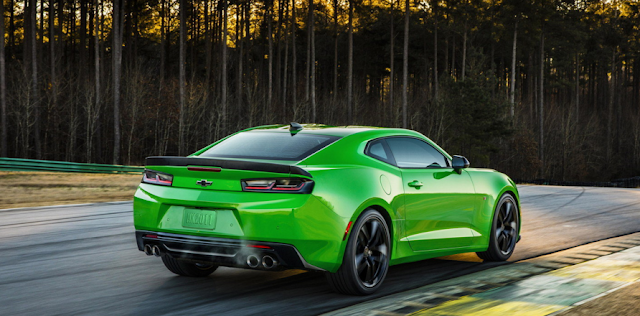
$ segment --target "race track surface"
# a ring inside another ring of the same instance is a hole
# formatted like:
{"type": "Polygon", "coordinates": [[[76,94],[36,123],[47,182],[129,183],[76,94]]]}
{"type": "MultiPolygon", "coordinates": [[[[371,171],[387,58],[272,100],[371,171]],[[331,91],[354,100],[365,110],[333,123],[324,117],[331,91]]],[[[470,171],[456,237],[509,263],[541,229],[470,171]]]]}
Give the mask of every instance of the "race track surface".
{"type": "MultiPolygon", "coordinates": [[[[199,279],[179,277],[169,272],[158,258],[146,256],[137,250],[133,232],[131,202],[77,206],[6,210],[0,210],[0,315],[65,315],[86,314],[97,315],[168,314],[187,315],[204,314],[227,315],[314,315],[385,295],[496,266],[497,264],[436,259],[391,267],[383,288],[373,297],[354,297],[335,294],[326,286],[323,274],[299,271],[267,272],[226,268],[220,268],[208,278],[199,279]]],[[[598,240],[640,231],[640,190],[608,188],[535,186],[520,186],[523,220],[522,239],[510,261],[534,257],[598,240]]],[[[462,254],[461,261],[475,256],[462,254]]]]}

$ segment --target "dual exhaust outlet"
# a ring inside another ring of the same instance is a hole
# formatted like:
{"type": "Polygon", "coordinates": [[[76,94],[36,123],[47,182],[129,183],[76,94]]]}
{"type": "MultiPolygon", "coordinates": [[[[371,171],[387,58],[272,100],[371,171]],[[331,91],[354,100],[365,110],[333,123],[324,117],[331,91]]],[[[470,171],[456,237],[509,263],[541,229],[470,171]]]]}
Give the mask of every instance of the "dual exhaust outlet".
{"type": "Polygon", "coordinates": [[[149,256],[154,255],[152,256],[161,257],[161,251],[158,245],[154,245],[146,244],[144,247],[144,253],[149,256]]]}
{"type": "Polygon", "coordinates": [[[271,256],[270,255],[266,255],[262,257],[261,261],[257,256],[253,255],[249,255],[247,258],[247,265],[251,268],[256,268],[261,264],[266,269],[272,269],[278,266],[278,261],[271,256]]]}
{"type": "MultiPolygon", "coordinates": [[[[278,267],[278,261],[270,255],[264,255],[261,260],[255,255],[249,255],[246,260],[247,265],[251,268],[258,268],[261,264],[264,269],[272,269],[278,267]]],[[[161,257],[162,253],[160,247],[157,245],[146,244],[144,247],[144,253],[149,256],[161,257]]]]}

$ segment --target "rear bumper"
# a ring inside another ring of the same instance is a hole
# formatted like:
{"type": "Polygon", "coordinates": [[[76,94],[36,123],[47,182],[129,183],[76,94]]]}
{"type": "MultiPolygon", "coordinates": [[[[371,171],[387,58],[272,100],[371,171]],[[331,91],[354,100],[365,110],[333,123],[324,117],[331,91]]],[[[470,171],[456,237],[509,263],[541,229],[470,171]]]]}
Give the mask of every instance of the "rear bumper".
{"type": "Polygon", "coordinates": [[[247,257],[251,255],[261,258],[267,254],[278,261],[278,269],[299,269],[325,271],[306,262],[298,250],[292,245],[280,243],[262,242],[223,238],[206,237],[140,230],[136,230],[136,236],[137,246],[140,251],[144,251],[144,245],[157,245],[163,254],[178,259],[182,259],[200,262],[213,263],[217,265],[244,268],[248,268],[247,257]]]}
{"type": "Polygon", "coordinates": [[[274,194],[258,192],[245,192],[191,189],[156,185],[141,183],[134,196],[133,213],[135,230],[157,232],[226,240],[231,242],[238,241],[259,241],[265,244],[269,243],[291,245],[311,265],[334,273],[340,266],[344,249],[343,235],[349,219],[341,216],[319,198],[312,194],[274,194]],[[191,208],[208,210],[216,212],[216,223],[214,229],[205,229],[191,228],[183,226],[185,210],[191,208]]]}

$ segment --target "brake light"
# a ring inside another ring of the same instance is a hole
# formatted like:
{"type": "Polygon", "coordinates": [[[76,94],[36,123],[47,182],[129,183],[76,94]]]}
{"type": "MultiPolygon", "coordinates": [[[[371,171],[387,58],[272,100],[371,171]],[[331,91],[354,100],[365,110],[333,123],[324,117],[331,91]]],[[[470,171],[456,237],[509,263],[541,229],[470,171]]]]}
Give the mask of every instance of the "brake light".
{"type": "Polygon", "coordinates": [[[276,192],[299,193],[311,193],[314,182],[311,180],[304,178],[279,178],[277,179],[246,179],[241,181],[243,191],[266,192],[276,192]]]}
{"type": "Polygon", "coordinates": [[[173,175],[168,174],[152,170],[146,169],[145,168],[143,175],[142,183],[146,183],[159,185],[170,186],[172,185],[173,178],[173,175]]]}
{"type": "Polygon", "coordinates": [[[247,247],[262,249],[271,249],[271,247],[270,246],[260,245],[256,245],[250,244],[252,245],[247,245],[247,247]]]}
{"type": "Polygon", "coordinates": [[[211,167],[194,167],[188,166],[187,170],[188,169],[190,171],[195,171],[212,172],[220,172],[221,170],[221,168],[211,167]]]}

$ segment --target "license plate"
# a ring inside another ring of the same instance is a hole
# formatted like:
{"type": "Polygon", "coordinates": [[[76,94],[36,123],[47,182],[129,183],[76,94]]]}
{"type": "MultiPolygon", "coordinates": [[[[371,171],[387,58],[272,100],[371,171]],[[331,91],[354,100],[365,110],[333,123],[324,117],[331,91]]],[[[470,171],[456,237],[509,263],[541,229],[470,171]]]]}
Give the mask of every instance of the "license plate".
{"type": "Polygon", "coordinates": [[[216,211],[208,210],[195,209],[185,208],[183,215],[183,227],[190,228],[202,229],[211,230],[215,229],[216,223],[216,211]]]}

